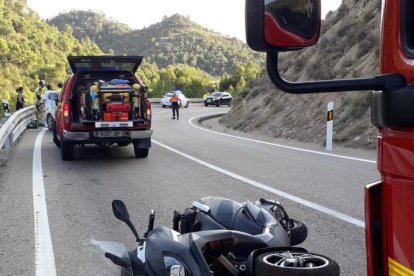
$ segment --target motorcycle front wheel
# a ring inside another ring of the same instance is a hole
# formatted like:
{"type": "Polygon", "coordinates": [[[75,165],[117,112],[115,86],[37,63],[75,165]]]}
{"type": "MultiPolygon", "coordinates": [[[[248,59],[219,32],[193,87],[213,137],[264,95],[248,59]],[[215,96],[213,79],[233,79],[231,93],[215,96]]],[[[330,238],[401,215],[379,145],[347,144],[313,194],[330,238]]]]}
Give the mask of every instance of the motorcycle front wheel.
{"type": "Polygon", "coordinates": [[[294,219],[290,219],[289,223],[290,225],[290,232],[291,242],[291,246],[294,246],[299,244],[305,241],[307,237],[308,233],[308,231],[306,225],[302,222],[294,219]]]}
{"type": "Polygon", "coordinates": [[[255,275],[269,276],[274,275],[297,276],[336,276],[340,275],[340,269],[338,264],[333,260],[328,257],[314,253],[289,251],[271,251],[258,255],[255,261],[254,271],[255,275]]]}

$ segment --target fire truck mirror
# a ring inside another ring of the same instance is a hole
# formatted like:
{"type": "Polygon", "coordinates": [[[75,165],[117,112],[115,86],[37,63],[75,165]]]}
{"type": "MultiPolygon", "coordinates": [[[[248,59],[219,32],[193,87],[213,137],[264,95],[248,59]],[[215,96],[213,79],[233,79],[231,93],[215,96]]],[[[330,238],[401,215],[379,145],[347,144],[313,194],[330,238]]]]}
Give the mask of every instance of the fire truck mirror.
{"type": "Polygon", "coordinates": [[[264,52],[297,50],[314,45],[318,41],[320,32],[321,10],[320,0],[246,0],[246,39],[249,46],[256,51],[266,51],[264,52]]]}

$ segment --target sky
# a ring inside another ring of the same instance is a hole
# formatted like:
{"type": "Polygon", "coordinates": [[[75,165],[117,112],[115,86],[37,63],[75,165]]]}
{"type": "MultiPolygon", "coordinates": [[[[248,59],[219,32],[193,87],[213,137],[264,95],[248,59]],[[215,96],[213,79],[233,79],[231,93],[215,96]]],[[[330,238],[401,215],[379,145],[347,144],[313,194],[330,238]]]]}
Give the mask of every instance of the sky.
{"type": "MultiPolygon", "coordinates": [[[[114,1],[96,0],[27,0],[28,6],[33,10],[38,13],[41,18],[45,19],[49,19],[61,13],[68,12],[72,10],[90,10],[103,13],[110,19],[124,23],[135,29],[140,29],[151,25],[161,21],[164,16],[168,17],[177,13],[187,17],[202,26],[225,35],[232,37],[236,37],[245,42],[244,15],[245,0],[210,0],[206,1],[190,0],[121,0],[114,1]]],[[[322,0],[322,14],[323,18],[328,11],[337,9],[342,0],[322,0]]]]}

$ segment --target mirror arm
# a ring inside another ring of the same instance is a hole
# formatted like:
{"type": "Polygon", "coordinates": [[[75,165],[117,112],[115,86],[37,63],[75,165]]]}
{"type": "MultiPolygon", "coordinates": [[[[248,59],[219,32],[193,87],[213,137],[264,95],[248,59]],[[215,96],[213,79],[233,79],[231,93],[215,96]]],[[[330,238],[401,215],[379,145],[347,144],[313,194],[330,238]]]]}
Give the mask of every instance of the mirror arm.
{"type": "Polygon", "coordinates": [[[134,226],[130,220],[129,220],[125,222],[127,225],[131,230],[136,238],[136,242],[141,242],[141,239],[140,239],[138,234],[134,226]]]}
{"type": "Polygon", "coordinates": [[[393,91],[405,87],[407,84],[406,80],[401,74],[389,74],[376,76],[372,78],[337,80],[314,81],[308,82],[290,82],[284,79],[280,74],[278,68],[278,52],[274,53],[267,53],[267,66],[268,74],[271,80],[277,87],[285,92],[293,94],[301,94],[318,93],[335,92],[358,91],[363,90],[370,91],[374,90],[379,91],[393,91]]]}

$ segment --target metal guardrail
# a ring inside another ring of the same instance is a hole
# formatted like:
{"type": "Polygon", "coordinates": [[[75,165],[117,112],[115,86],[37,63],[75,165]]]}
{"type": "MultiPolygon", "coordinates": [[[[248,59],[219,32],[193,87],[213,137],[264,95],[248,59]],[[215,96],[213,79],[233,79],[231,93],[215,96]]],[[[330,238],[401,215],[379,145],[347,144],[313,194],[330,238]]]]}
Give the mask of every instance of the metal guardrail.
{"type": "Polygon", "coordinates": [[[30,106],[13,113],[7,120],[0,129],[0,149],[7,148],[11,148],[17,139],[26,128],[27,123],[31,120],[35,118],[36,110],[35,106],[30,106]]]}
{"type": "MultiPolygon", "coordinates": [[[[4,124],[0,129],[0,149],[7,148],[11,148],[16,140],[22,133],[26,128],[27,123],[31,120],[35,118],[36,111],[35,106],[30,106],[13,113],[7,120],[4,124]]],[[[189,98],[190,103],[203,103],[204,100],[201,98],[189,98]]],[[[150,102],[157,104],[161,103],[162,98],[149,98],[150,102]]]]}

